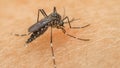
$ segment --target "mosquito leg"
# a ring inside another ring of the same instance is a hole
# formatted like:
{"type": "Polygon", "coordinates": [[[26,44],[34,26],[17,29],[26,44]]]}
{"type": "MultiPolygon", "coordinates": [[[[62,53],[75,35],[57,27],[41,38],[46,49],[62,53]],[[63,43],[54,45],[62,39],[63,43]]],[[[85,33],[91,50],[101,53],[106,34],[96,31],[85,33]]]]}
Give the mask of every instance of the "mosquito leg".
{"type": "MultiPolygon", "coordinates": [[[[71,18],[73,19],[69,20],[70,23],[74,21],[81,20],[79,18],[77,19],[71,18]]],[[[69,22],[64,22],[67,23],[69,22]]]]}
{"type": "Polygon", "coordinates": [[[89,39],[84,39],[76,37],[66,33],[67,36],[72,37],[79,40],[85,41],[89,41],[89,39]]]}
{"type": "Polygon", "coordinates": [[[16,36],[26,36],[30,34],[30,33],[26,34],[13,34],[16,36]]]}
{"type": "Polygon", "coordinates": [[[39,21],[39,12],[41,12],[41,13],[45,18],[47,15],[43,9],[38,9],[38,11],[37,22],[39,21]]]}
{"type": "Polygon", "coordinates": [[[44,17],[47,17],[47,15],[45,11],[43,10],[45,9],[41,9],[41,11],[44,15],[44,17]]]}
{"type": "Polygon", "coordinates": [[[85,41],[89,41],[89,39],[84,39],[73,36],[65,32],[67,31],[62,27],[58,27],[58,29],[62,29],[63,33],[68,36],[79,40],[85,41]]]}
{"type": "Polygon", "coordinates": [[[43,9],[39,9],[38,12],[38,16],[39,14],[39,10],[43,16],[46,17],[47,15],[43,9]]]}
{"type": "MultiPolygon", "coordinates": [[[[66,16],[65,18],[63,18],[63,21],[66,19],[67,19],[70,28],[73,28],[73,29],[80,29],[80,28],[84,28],[90,25],[90,24],[81,27],[73,27],[71,26],[70,22],[75,21],[75,19],[73,19],[70,21],[69,18],[66,16]]],[[[76,20],[78,20],[76,19],[76,20]]]]}
{"type": "Polygon", "coordinates": [[[54,64],[54,68],[56,68],[56,64],[54,52],[52,41],[52,27],[51,25],[51,30],[50,41],[50,45],[52,54],[53,64],[54,64]]]}

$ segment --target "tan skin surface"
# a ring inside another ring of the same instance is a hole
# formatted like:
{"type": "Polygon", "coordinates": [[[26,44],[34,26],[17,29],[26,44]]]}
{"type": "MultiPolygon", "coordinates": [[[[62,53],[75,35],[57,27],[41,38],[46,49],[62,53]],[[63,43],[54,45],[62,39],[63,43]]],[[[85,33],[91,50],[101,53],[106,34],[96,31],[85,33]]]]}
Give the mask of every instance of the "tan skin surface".
{"type": "MultiPolygon", "coordinates": [[[[53,29],[53,43],[56,60],[57,66],[57,68],[120,68],[120,0],[68,0],[42,0],[44,1],[36,0],[8,0],[1,0],[0,3],[0,55],[0,68],[53,68],[50,45],[50,28],[41,36],[32,42],[27,48],[23,46],[25,42],[29,37],[30,36],[22,37],[17,37],[11,34],[17,33],[22,34],[27,33],[27,29],[33,24],[36,22],[37,14],[38,9],[39,9],[43,8],[46,12],[48,14],[52,12],[54,6],[56,6],[58,12],[62,15],[64,14],[63,12],[63,8],[65,8],[66,15],[71,18],[81,18],[79,19],[81,20],[72,22],[72,26],[83,26],[88,24],[92,24],[90,26],[82,29],[69,29],[68,24],[65,25],[67,32],[70,34],[80,38],[87,38],[91,40],[89,41],[81,41],[67,36],[63,34],[61,30],[55,29],[53,29]]],[[[43,18],[42,14],[41,16],[40,14],[40,18],[43,18]]]]}

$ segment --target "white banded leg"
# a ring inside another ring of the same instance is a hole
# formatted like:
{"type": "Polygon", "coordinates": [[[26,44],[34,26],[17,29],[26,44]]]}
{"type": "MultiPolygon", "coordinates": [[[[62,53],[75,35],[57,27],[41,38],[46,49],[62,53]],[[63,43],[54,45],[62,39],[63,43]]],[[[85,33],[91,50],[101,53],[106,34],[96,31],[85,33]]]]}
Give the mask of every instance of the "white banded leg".
{"type": "Polygon", "coordinates": [[[67,31],[62,27],[60,27],[58,28],[63,30],[61,31],[66,35],[73,38],[84,41],[89,41],[89,39],[84,39],[73,36],[65,32],[67,31]]]}
{"type": "Polygon", "coordinates": [[[37,22],[39,21],[39,12],[41,12],[41,13],[44,17],[48,17],[47,16],[46,12],[42,9],[38,9],[38,11],[37,22]]]}
{"type": "Polygon", "coordinates": [[[54,68],[56,68],[56,64],[54,52],[52,41],[52,27],[51,25],[51,30],[50,41],[50,45],[52,54],[52,58],[54,66],[54,68]]]}
{"type": "MultiPolygon", "coordinates": [[[[68,23],[70,28],[75,29],[85,28],[86,27],[90,25],[90,24],[80,27],[72,27],[70,23],[71,22],[79,19],[74,19],[74,18],[70,21],[68,16],[65,17],[65,19],[64,17],[62,21],[64,21],[66,18],[68,22],[67,23],[68,23]]],[[[63,22],[65,23],[67,22],[63,22]]]]}
{"type": "Polygon", "coordinates": [[[26,34],[13,34],[16,36],[26,36],[30,34],[30,33],[26,34]]]}

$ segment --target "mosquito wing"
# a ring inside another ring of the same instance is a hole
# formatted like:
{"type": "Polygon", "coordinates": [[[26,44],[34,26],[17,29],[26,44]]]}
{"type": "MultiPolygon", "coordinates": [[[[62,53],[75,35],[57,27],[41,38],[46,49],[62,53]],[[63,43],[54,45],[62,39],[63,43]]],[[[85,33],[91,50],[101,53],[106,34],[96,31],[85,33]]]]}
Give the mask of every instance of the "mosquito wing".
{"type": "Polygon", "coordinates": [[[43,19],[39,21],[31,26],[28,30],[30,32],[35,32],[42,28],[44,28],[44,27],[49,25],[47,24],[51,22],[51,20],[47,19],[43,19]]]}

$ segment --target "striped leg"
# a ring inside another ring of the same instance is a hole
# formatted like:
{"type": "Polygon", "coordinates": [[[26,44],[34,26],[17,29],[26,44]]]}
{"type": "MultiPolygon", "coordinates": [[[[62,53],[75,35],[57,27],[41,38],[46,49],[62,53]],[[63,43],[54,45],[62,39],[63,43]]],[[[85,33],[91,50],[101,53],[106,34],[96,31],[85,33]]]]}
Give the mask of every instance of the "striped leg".
{"type": "Polygon", "coordinates": [[[54,68],[56,68],[56,64],[54,52],[52,41],[52,27],[51,25],[51,30],[50,41],[50,45],[52,54],[53,64],[54,64],[54,68]]]}
{"type": "Polygon", "coordinates": [[[38,11],[37,22],[39,21],[39,12],[41,12],[41,14],[45,17],[47,17],[47,15],[43,9],[38,9],[38,11]]]}
{"type": "Polygon", "coordinates": [[[71,35],[65,32],[67,31],[62,27],[57,27],[58,29],[62,29],[63,33],[68,36],[79,40],[85,41],[89,41],[89,39],[82,39],[71,35]]]}
{"type": "MultiPolygon", "coordinates": [[[[70,28],[72,28],[72,29],[80,29],[80,28],[84,28],[88,26],[91,24],[86,25],[81,27],[73,27],[71,25],[70,22],[75,21],[75,19],[73,19],[70,21],[69,18],[66,16],[65,18],[64,17],[62,21],[64,21],[66,18],[68,22],[67,23],[68,23],[70,28]]],[[[77,20],[77,19],[76,20],[77,20]]],[[[65,23],[66,23],[66,22],[65,23]]]]}
{"type": "Polygon", "coordinates": [[[30,34],[30,33],[26,34],[13,34],[16,36],[26,36],[30,34]]]}

